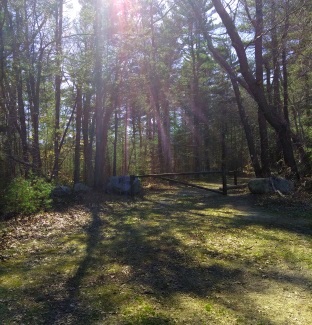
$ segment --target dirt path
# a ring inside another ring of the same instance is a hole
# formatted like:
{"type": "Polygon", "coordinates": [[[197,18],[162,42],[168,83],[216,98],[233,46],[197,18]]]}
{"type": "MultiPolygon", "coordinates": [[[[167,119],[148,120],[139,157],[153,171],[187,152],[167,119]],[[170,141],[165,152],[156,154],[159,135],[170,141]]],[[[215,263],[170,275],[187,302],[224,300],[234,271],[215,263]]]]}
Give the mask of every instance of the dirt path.
{"type": "Polygon", "coordinates": [[[312,320],[312,218],[296,216],[296,209],[280,207],[280,211],[270,211],[264,206],[256,206],[253,196],[243,194],[225,197],[198,190],[174,188],[163,191],[149,191],[143,199],[132,200],[124,197],[104,196],[99,193],[93,193],[80,204],[34,218],[11,221],[2,229],[0,279],[0,324],[7,324],[279,324],[310,324],[312,320]]]}

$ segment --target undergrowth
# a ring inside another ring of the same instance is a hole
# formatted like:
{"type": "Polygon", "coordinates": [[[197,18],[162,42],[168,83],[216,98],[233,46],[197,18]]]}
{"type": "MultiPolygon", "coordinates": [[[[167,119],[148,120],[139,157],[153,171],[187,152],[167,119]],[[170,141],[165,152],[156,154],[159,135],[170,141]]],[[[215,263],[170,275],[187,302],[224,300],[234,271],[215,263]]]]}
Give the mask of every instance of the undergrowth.
{"type": "Polygon", "coordinates": [[[51,193],[53,186],[52,184],[41,178],[35,177],[29,179],[25,179],[20,177],[13,180],[9,185],[5,191],[2,197],[1,201],[1,205],[3,208],[3,213],[12,215],[21,214],[25,214],[27,215],[41,211],[45,211],[51,208],[52,204],[51,193]]]}

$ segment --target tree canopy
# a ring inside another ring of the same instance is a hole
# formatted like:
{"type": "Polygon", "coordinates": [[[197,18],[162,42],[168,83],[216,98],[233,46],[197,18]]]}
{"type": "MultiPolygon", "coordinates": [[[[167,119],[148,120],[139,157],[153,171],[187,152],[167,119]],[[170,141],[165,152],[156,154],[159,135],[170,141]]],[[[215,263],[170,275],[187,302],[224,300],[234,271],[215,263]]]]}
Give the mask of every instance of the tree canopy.
{"type": "Polygon", "coordinates": [[[89,0],[71,1],[67,0],[37,1],[3,0],[0,5],[0,177],[3,187],[14,178],[35,175],[66,182],[81,182],[100,188],[110,175],[136,174],[162,172],[202,171],[220,167],[222,154],[221,141],[225,137],[227,152],[227,168],[231,170],[251,170],[259,177],[277,173],[296,178],[311,173],[312,131],[312,63],[310,31],[312,26],[312,3],[307,0],[223,0],[89,0]],[[80,9],[73,18],[74,7],[80,9]]]}

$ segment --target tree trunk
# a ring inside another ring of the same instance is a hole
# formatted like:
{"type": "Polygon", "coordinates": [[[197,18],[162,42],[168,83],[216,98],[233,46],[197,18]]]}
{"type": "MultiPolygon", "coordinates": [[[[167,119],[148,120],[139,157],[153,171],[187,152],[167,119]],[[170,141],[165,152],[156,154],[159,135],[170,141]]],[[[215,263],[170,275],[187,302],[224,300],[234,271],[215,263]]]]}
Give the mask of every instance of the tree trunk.
{"type": "Polygon", "coordinates": [[[163,120],[164,136],[162,142],[162,147],[164,158],[164,167],[165,171],[170,172],[172,172],[172,159],[173,161],[172,154],[171,144],[170,133],[170,117],[169,106],[169,102],[166,97],[166,94],[162,93],[162,100],[163,120]]]}
{"type": "Polygon", "coordinates": [[[258,155],[252,130],[242,102],[241,95],[239,90],[238,83],[240,83],[250,94],[250,90],[247,84],[243,81],[237,78],[237,76],[230,64],[225,60],[221,54],[214,46],[211,38],[207,32],[203,23],[200,13],[196,7],[193,7],[197,18],[200,22],[201,27],[209,50],[217,62],[227,73],[230,77],[238,107],[240,117],[244,130],[246,138],[252,165],[255,173],[257,177],[262,177],[262,170],[258,159],[258,155]]]}
{"type": "MultiPolygon", "coordinates": [[[[262,39],[263,31],[263,5],[262,0],[255,0],[256,8],[256,14],[255,37],[255,52],[256,74],[256,81],[259,86],[264,92],[263,83],[263,56],[262,52],[263,44],[263,37],[262,39]]],[[[268,138],[267,123],[265,117],[262,111],[258,107],[258,120],[260,135],[261,153],[261,157],[262,173],[261,177],[266,177],[270,176],[270,171],[269,148],[268,138]]]]}
{"type": "Polygon", "coordinates": [[[196,35],[194,41],[194,24],[192,21],[190,24],[190,38],[189,36],[190,46],[189,44],[192,61],[192,70],[191,93],[191,102],[193,118],[192,137],[193,135],[193,170],[196,172],[200,171],[201,167],[200,166],[201,159],[200,158],[200,150],[201,146],[200,135],[200,121],[201,113],[199,88],[198,65],[198,58],[194,50],[199,47],[196,41],[196,35]]]}
{"type": "Polygon", "coordinates": [[[17,49],[15,48],[13,55],[14,62],[15,78],[17,90],[17,107],[18,113],[19,125],[18,129],[21,141],[23,161],[26,163],[22,165],[24,169],[24,174],[27,178],[29,171],[30,167],[29,162],[29,151],[27,139],[27,133],[26,120],[24,103],[23,96],[23,82],[22,75],[20,67],[19,69],[20,64],[18,56],[17,49]]]}
{"type": "Polygon", "coordinates": [[[237,81],[231,78],[231,80],[239,112],[241,122],[243,126],[246,138],[249,151],[249,153],[251,161],[256,177],[262,177],[262,170],[259,162],[255,144],[253,133],[246,114],[245,109],[243,105],[242,100],[237,81]]]}
{"type": "Polygon", "coordinates": [[[80,143],[81,139],[81,134],[82,114],[82,89],[80,85],[78,85],[77,88],[77,96],[76,117],[76,130],[75,143],[74,164],[74,184],[79,182],[80,180],[80,151],[81,147],[80,143]]]}
{"type": "Polygon", "coordinates": [[[92,147],[93,149],[94,129],[94,118],[90,122],[91,104],[91,94],[88,92],[85,97],[83,106],[82,127],[83,144],[84,166],[84,181],[88,186],[93,186],[93,181],[94,171],[92,162],[93,152],[92,147]]]}
{"type": "Polygon", "coordinates": [[[54,165],[52,175],[53,178],[58,179],[59,169],[59,164],[60,148],[59,144],[60,140],[60,118],[61,96],[61,88],[62,78],[61,63],[62,47],[63,11],[63,0],[59,0],[59,4],[57,5],[56,12],[56,29],[55,33],[56,47],[56,69],[57,71],[55,77],[55,108],[54,131],[54,165]]]}
{"type": "Polygon", "coordinates": [[[95,103],[95,113],[96,141],[96,145],[94,175],[94,184],[95,188],[99,188],[103,185],[104,179],[104,155],[102,143],[103,141],[102,137],[103,131],[103,117],[104,113],[103,100],[103,89],[102,66],[102,43],[101,38],[103,37],[102,32],[101,8],[101,0],[96,0],[95,3],[95,69],[95,90],[96,94],[95,103]]]}
{"type": "Polygon", "coordinates": [[[126,175],[128,174],[128,163],[129,159],[128,146],[128,104],[127,102],[125,109],[126,109],[125,113],[124,122],[125,127],[124,132],[124,143],[123,166],[123,174],[126,175]]]}
{"type": "Polygon", "coordinates": [[[282,54],[282,62],[283,84],[283,110],[284,116],[288,124],[290,125],[289,112],[288,104],[289,104],[288,82],[287,51],[287,39],[289,27],[289,4],[286,0],[285,4],[286,8],[285,9],[285,17],[284,30],[282,38],[282,47],[283,45],[282,54]]]}
{"type": "MultiPolygon", "coordinates": [[[[283,115],[282,108],[281,96],[280,91],[280,78],[279,47],[277,32],[276,19],[277,7],[275,1],[271,1],[271,24],[273,27],[271,30],[271,50],[273,70],[272,90],[273,100],[273,106],[277,113],[282,116],[283,115]]],[[[283,157],[283,149],[279,137],[277,137],[276,146],[276,161],[281,164],[283,157]]]]}
{"type": "Polygon", "coordinates": [[[117,151],[118,133],[118,116],[117,107],[115,110],[115,115],[114,132],[114,138],[113,155],[113,176],[117,176],[117,151]]]}
{"type": "MultiPolygon", "coordinates": [[[[41,170],[41,166],[42,166],[40,150],[39,141],[39,110],[40,96],[39,92],[41,80],[41,70],[38,66],[37,77],[37,81],[35,78],[32,71],[28,71],[27,89],[29,105],[31,117],[33,138],[32,139],[32,151],[33,169],[33,173],[40,176],[41,170]]],[[[41,65],[41,61],[42,57],[40,56],[38,60],[39,61],[38,65],[41,65]]]]}
{"type": "Polygon", "coordinates": [[[248,62],[247,57],[243,43],[231,18],[224,7],[220,0],[212,0],[215,8],[227,30],[228,35],[229,35],[238,57],[241,72],[249,88],[251,93],[258,104],[266,119],[276,131],[282,145],[284,160],[287,166],[291,168],[292,175],[299,179],[299,175],[293,150],[290,130],[286,120],[271,107],[268,103],[263,90],[258,84],[256,80],[253,76],[248,62]]]}
{"type": "Polygon", "coordinates": [[[267,126],[267,122],[263,113],[264,112],[259,109],[258,110],[258,121],[260,138],[261,155],[260,153],[261,159],[261,166],[262,164],[261,172],[261,176],[258,177],[266,177],[270,176],[271,172],[270,171],[270,163],[269,150],[268,131],[267,126]]]}

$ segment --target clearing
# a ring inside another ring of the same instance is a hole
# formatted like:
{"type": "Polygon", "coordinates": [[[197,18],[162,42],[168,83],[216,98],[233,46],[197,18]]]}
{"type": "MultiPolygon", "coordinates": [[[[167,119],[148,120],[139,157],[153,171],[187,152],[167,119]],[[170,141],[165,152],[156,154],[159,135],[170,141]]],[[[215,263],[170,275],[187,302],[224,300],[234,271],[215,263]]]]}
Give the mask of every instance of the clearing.
{"type": "Polygon", "coordinates": [[[278,204],[273,207],[257,204],[255,197],[249,194],[237,192],[226,197],[197,190],[173,187],[162,191],[149,190],[143,199],[136,199],[92,193],[80,203],[49,213],[2,222],[0,230],[1,241],[0,266],[0,324],[193,324],[312,324],[312,210],[310,206],[278,204]]]}

